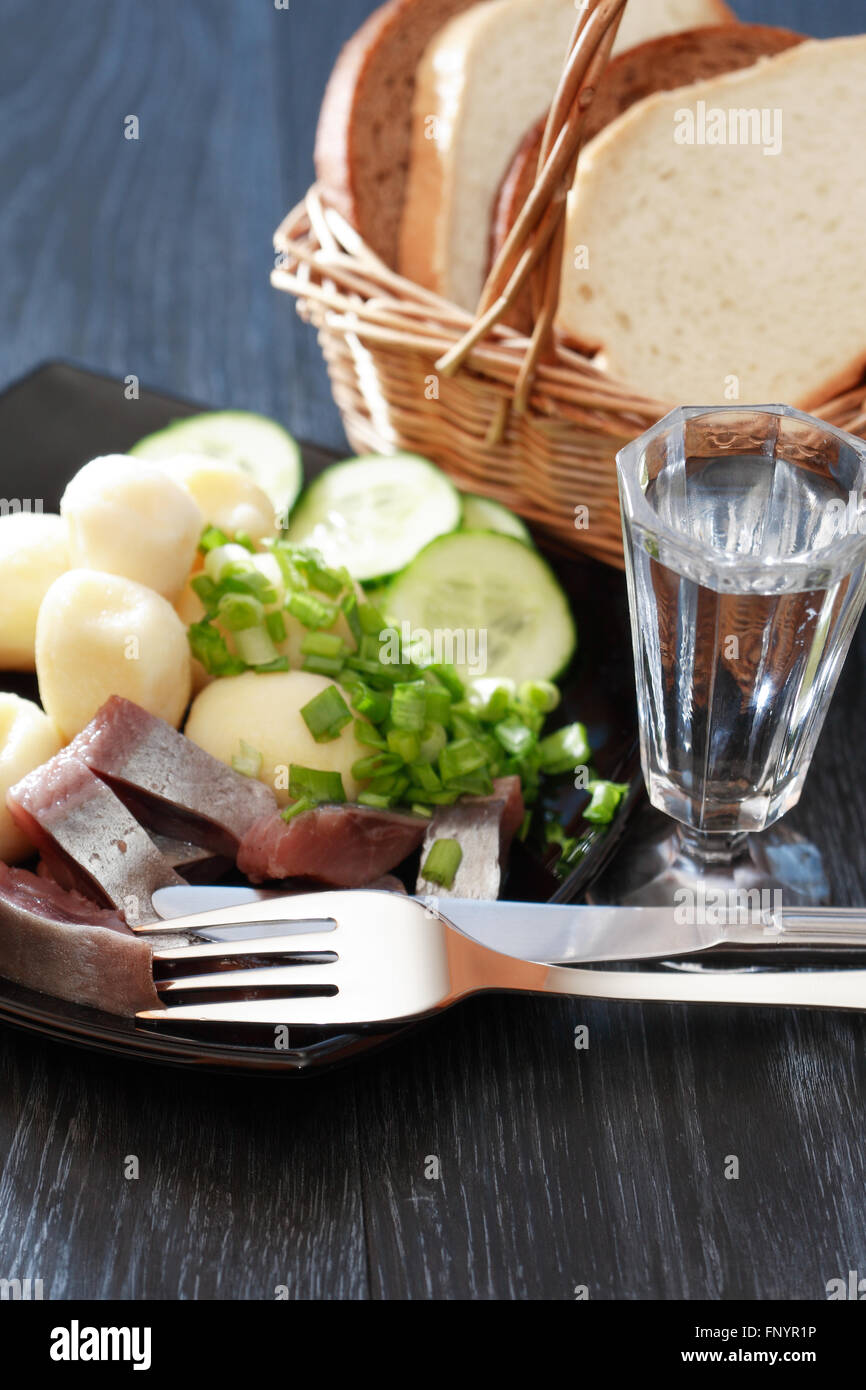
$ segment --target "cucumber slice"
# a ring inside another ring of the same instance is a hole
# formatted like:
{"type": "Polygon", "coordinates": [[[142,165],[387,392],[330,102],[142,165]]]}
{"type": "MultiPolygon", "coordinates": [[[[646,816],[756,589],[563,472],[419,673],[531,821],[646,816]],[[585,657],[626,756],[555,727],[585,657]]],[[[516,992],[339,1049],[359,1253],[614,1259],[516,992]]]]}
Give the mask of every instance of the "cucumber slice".
{"type": "Polygon", "coordinates": [[[292,543],[308,545],[320,551],[329,567],[345,566],[356,581],[367,582],[388,576],[403,569],[432,539],[455,530],[461,521],[460,495],[445,475],[429,461],[409,453],[390,456],[366,456],[331,465],[304,491],[291,518],[288,537],[292,543]]]}
{"type": "Polygon", "coordinates": [[[186,453],[202,454],[233,465],[250,475],[272,501],[280,523],[287,524],[290,510],[301,488],[303,473],[301,450],[295,439],[275,421],[251,412],[237,411],[221,411],[204,413],[176,421],[165,428],[138,441],[129,452],[135,456],[159,460],[186,453]]]}
{"type": "Polygon", "coordinates": [[[569,663],[576,648],[577,635],[567,598],[548,565],[536,551],[517,538],[490,532],[461,531],[432,542],[390,585],[387,595],[387,613],[398,626],[408,622],[414,634],[419,633],[435,659],[453,662],[462,678],[509,678],[515,681],[555,679],[569,663]]]}
{"type": "Polygon", "coordinates": [[[472,493],[462,493],[463,515],[461,530],[489,531],[509,535],[532,545],[532,540],[529,530],[521,518],[502,504],[494,500],[472,493]]]}

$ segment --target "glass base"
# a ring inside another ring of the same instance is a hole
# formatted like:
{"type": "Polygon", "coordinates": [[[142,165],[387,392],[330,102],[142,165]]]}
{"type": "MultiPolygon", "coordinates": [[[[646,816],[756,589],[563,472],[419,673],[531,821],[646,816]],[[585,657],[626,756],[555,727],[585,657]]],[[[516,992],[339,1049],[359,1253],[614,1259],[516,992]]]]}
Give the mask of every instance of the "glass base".
{"type": "Polygon", "coordinates": [[[693,840],[688,830],[655,811],[649,812],[610,869],[593,888],[589,901],[636,906],[674,906],[683,901],[684,892],[700,893],[708,900],[722,893],[759,891],[782,896],[770,899],[773,906],[824,905],[830,903],[830,888],[819,849],[804,838],[781,824],[761,833],[731,837],[703,837],[693,840]]]}

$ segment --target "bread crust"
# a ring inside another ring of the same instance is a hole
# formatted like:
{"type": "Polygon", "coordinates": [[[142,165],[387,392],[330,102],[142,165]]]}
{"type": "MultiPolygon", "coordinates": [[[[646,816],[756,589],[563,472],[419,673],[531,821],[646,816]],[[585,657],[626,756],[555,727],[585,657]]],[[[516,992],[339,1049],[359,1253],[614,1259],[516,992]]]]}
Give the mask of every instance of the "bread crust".
{"type": "MultiPolygon", "coordinates": [[[[683,31],[647,41],[612,59],[588,112],[583,141],[584,146],[632,105],[650,95],[747,67],[763,57],[773,56],[804,41],[804,36],[789,30],[768,26],[732,23],[683,31]]],[[[491,262],[502,246],[533,187],[546,121],[542,121],[526,133],[500,186],[491,220],[491,262]]],[[[507,321],[520,332],[529,334],[533,325],[530,297],[525,293],[514,306],[507,321]]]]}
{"type": "Polygon", "coordinates": [[[425,49],[439,28],[465,9],[488,0],[389,0],[370,16],[342,49],[326,87],[317,130],[314,155],[317,176],[330,200],[376,253],[392,268],[397,265],[399,232],[408,170],[415,74],[425,49]]]}

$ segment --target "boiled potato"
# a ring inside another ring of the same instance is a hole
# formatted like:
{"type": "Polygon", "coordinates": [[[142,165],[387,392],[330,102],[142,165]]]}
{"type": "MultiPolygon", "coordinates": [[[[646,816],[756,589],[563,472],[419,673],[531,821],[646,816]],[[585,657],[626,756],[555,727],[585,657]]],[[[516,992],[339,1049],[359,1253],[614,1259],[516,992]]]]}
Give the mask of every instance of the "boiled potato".
{"type": "Polygon", "coordinates": [[[129,578],[172,600],[178,597],[192,568],[204,522],[202,514],[192,496],[155,464],[121,455],[110,455],[95,459],[78,471],[67,487],[59,507],[67,525],[71,565],[91,569],[129,578]]]}
{"type": "Polygon", "coordinates": [[[158,466],[174,481],[187,490],[198,506],[206,524],[213,525],[232,536],[239,531],[247,533],[256,542],[276,534],[277,528],[273,503],[251,477],[235,466],[203,455],[184,454],[160,461],[158,466]]]}
{"type": "MultiPolygon", "coordinates": [[[[346,725],[335,740],[316,743],[301,715],[301,708],[334,682],[323,676],[300,671],[267,674],[252,672],[216,680],[195,697],[184,732],[191,740],[225,763],[231,764],[232,757],[240,753],[242,740],[262,755],[260,779],[274,790],[281,805],[288,804],[288,791],[278,773],[292,763],[323,771],[339,771],[348,801],[356,799],[361,784],[351,774],[352,764],[372,751],[357,741],[352,722],[346,725]]],[[[348,695],[342,691],[347,704],[352,708],[348,695]]]]}
{"type": "Polygon", "coordinates": [[[35,633],[38,610],[45,593],[55,579],[70,567],[65,523],[58,514],[20,512],[0,516],[0,591],[4,595],[0,617],[0,669],[31,671],[35,668],[35,633]]]}
{"type": "Polygon", "coordinates": [[[168,601],[152,590],[127,578],[88,569],[74,569],[57,579],[46,594],[38,615],[36,638],[36,667],[42,704],[68,740],[80,731],[111,694],[124,696],[178,727],[191,692],[190,657],[185,627],[168,601]]]}
{"type": "Polygon", "coordinates": [[[13,863],[34,853],[33,846],[15,824],[6,806],[6,794],[17,782],[58,753],[63,745],[61,734],[54,722],[34,703],[11,693],[2,692],[0,696],[0,858],[7,863],[13,863]]]}

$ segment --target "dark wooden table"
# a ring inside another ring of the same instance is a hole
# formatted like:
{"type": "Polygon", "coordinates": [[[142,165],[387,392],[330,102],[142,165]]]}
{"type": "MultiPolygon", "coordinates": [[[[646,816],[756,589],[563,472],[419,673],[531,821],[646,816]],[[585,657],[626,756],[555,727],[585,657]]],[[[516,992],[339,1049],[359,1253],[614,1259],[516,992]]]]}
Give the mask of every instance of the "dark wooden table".
{"type": "MultiPolygon", "coordinates": [[[[855,1268],[866,1276],[864,1022],[856,1017],[503,1000],[476,1002],[353,1070],[307,1081],[218,1080],[108,1060],[0,1030],[0,1276],[42,1278],[51,1297],[271,1299],[282,1284],[293,1298],[572,1299],[579,1285],[594,1299],[824,1299],[826,1281],[855,1268]],[[589,1050],[574,1050],[576,1025],[589,1025],[589,1050]],[[139,1157],[138,1181],[123,1176],[128,1154],[139,1157]],[[728,1155],[739,1158],[739,1179],[725,1178],[728,1155]]],[[[4,0],[0,22],[0,387],[44,359],[62,357],[192,398],[276,414],[301,435],[339,446],[344,443],[313,335],[268,283],[272,229],[309,182],[314,116],[337,45],[372,7],[370,0],[293,0],[285,11],[264,0],[4,0]],[[125,116],[139,116],[140,140],[124,140],[125,116]]],[[[866,635],[859,633],[794,823],[825,848],[838,903],[866,901],[866,635]]],[[[829,34],[862,26],[862,0],[738,0],[743,15],[829,34]]]]}

